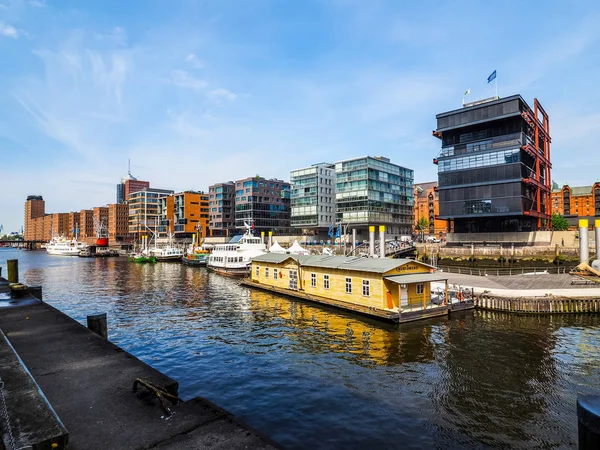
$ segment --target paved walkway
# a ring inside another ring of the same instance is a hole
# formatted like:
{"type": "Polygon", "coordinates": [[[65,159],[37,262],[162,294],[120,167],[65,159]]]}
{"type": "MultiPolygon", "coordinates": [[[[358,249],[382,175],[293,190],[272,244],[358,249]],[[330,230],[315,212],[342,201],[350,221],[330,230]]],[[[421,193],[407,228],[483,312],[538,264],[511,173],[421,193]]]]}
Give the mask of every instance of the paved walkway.
{"type": "Polygon", "coordinates": [[[573,277],[567,274],[546,274],[502,276],[482,276],[455,274],[449,274],[448,284],[452,287],[453,285],[464,288],[474,289],[476,294],[487,292],[494,295],[512,297],[541,297],[551,295],[557,297],[583,297],[600,298],[600,285],[572,285],[573,277]]]}
{"type": "MultiPolygon", "coordinates": [[[[224,410],[200,397],[173,407],[175,414],[168,420],[154,397],[144,396],[140,387],[138,394],[132,393],[133,382],[138,376],[176,391],[177,383],[118,347],[94,334],[77,322],[41,301],[32,305],[0,308],[0,326],[44,393],[69,432],[69,448],[74,450],[83,449],[95,450],[156,449],[270,449],[276,447],[239,422],[224,410]]],[[[3,368],[0,360],[0,374],[3,368]]]]}

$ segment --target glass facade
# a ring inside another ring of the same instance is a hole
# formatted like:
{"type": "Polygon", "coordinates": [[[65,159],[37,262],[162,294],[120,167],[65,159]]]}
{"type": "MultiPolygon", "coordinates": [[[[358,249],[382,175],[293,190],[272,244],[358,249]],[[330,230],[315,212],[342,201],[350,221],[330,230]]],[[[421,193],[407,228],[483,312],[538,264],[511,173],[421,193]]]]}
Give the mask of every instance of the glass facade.
{"type": "Polygon", "coordinates": [[[335,165],[327,163],[320,163],[307,168],[292,171],[290,180],[291,188],[290,192],[291,200],[291,227],[306,228],[326,228],[335,222],[335,165]]]}
{"type": "Polygon", "coordinates": [[[254,177],[249,179],[235,181],[235,228],[244,230],[244,224],[253,225],[256,231],[272,231],[277,234],[282,234],[290,231],[290,184],[278,179],[267,179],[260,177],[254,177]]]}
{"type": "Polygon", "coordinates": [[[392,163],[387,158],[379,157],[363,157],[336,163],[336,191],[337,221],[361,227],[373,225],[386,225],[388,233],[397,234],[412,234],[414,195],[413,189],[414,171],[392,163]]]}
{"type": "MultiPolygon", "coordinates": [[[[537,219],[529,214],[539,210],[545,213],[545,206],[537,204],[536,187],[531,181],[536,179],[535,159],[529,151],[535,151],[529,125],[522,114],[530,109],[520,96],[512,96],[505,99],[498,99],[485,103],[467,105],[464,109],[438,114],[436,135],[442,139],[442,148],[436,160],[438,166],[439,218],[453,221],[454,232],[532,231],[536,229],[537,219]]],[[[543,167],[540,171],[540,182],[545,183],[545,171],[543,167]]]]}

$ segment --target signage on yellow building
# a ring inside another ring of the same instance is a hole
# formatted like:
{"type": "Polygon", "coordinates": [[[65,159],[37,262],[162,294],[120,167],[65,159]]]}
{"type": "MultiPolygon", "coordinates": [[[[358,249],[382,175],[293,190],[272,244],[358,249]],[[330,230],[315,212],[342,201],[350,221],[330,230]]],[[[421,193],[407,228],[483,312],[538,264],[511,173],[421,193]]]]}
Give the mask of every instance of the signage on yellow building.
{"type": "Polygon", "coordinates": [[[395,272],[404,274],[411,273],[416,273],[425,272],[429,269],[424,266],[417,263],[408,263],[403,265],[402,265],[393,270],[395,271],[395,272]]]}

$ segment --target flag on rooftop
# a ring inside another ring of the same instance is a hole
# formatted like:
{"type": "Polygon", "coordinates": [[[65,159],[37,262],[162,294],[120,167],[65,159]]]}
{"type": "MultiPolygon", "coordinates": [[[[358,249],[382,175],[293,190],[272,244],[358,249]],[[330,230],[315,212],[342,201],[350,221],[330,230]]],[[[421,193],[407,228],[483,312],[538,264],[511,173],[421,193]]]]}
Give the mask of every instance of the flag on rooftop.
{"type": "Polygon", "coordinates": [[[487,81],[489,83],[495,79],[496,79],[496,70],[495,70],[488,76],[487,81]]]}
{"type": "Polygon", "coordinates": [[[470,94],[470,88],[466,90],[464,94],[464,96],[466,96],[470,94]]]}

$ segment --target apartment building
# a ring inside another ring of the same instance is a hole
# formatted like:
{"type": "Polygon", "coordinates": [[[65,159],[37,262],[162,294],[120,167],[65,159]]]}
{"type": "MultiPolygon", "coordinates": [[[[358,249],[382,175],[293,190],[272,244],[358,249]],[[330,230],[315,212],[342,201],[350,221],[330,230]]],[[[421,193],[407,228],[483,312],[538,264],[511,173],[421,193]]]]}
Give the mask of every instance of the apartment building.
{"type": "Polygon", "coordinates": [[[209,221],[210,235],[224,237],[233,235],[235,230],[235,182],[231,182],[219,183],[209,186],[209,221]]]}

